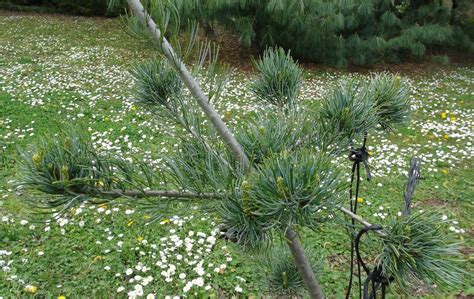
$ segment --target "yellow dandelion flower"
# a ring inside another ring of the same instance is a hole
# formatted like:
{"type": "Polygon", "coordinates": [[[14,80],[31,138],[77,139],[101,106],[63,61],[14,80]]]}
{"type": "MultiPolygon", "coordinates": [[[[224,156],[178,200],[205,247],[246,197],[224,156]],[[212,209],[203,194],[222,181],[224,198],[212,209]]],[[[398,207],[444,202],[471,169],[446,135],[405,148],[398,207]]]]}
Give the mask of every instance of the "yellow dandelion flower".
{"type": "Polygon", "coordinates": [[[442,112],[441,114],[441,118],[444,119],[448,118],[447,117],[447,116],[446,112],[442,112]]]}
{"type": "Polygon", "coordinates": [[[58,299],[65,299],[67,298],[63,295],[61,295],[56,298],[58,299]]]}
{"type": "Polygon", "coordinates": [[[358,199],[357,197],[357,202],[359,203],[363,203],[364,199],[363,201],[363,198],[359,197],[358,199]]]}
{"type": "Polygon", "coordinates": [[[24,290],[26,290],[24,291],[30,294],[35,294],[37,292],[38,288],[36,286],[32,285],[27,285],[24,290]]]}
{"type": "Polygon", "coordinates": [[[447,134],[446,134],[442,137],[447,140],[448,138],[449,140],[449,135],[447,134]]]}
{"type": "Polygon", "coordinates": [[[143,240],[144,238],[140,236],[137,238],[138,242],[144,241],[143,240]]]}
{"type": "Polygon", "coordinates": [[[447,174],[448,172],[448,170],[444,169],[441,171],[443,174],[447,174]]]}
{"type": "Polygon", "coordinates": [[[170,220],[169,219],[165,219],[160,223],[165,224],[171,223],[170,222],[170,220]]]}
{"type": "Polygon", "coordinates": [[[136,111],[137,109],[137,107],[133,105],[132,104],[131,109],[132,111],[136,111]]]}

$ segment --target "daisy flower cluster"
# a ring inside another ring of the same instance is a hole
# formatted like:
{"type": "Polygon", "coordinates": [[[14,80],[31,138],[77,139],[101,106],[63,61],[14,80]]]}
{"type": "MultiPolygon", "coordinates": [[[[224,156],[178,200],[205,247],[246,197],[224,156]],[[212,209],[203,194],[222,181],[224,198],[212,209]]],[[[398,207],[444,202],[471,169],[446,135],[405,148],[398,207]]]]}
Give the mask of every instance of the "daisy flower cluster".
{"type": "MultiPolygon", "coordinates": [[[[76,233],[80,231],[94,230],[94,235],[83,257],[92,262],[88,267],[93,266],[106,277],[110,286],[115,289],[107,291],[132,298],[151,298],[167,296],[173,297],[208,296],[222,291],[224,287],[231,293],[241,293],[245,291],[244,287],[247,283],[246,274],[241,272],[234,261],[235,255],[226,242],[219,239],[220,234],[214,221],[206,217],[197,218],[193,215],[183,216],[176,215],[154,223],[147,222],[148,216],[120,204],[112,206],[102,205],[98,207],[83,204],[64,215],[55,214],[53,218],[39,225],[33,225],[26,219],[18,221],[11,215],[2,217],[2,227],[10,227],[10,230],[23,231],[49,238],[64,238],[73,239],[76,233]]],[[[56,252],[47,249],[56,246],[54,240],[44,240],[27,245],[14,254],[12,250],[0,248],[0,270],[10,283],[30,290],[35,287],[34,293],[41,291],[40,287],[24,266],[54,258],[56,252]]],[[[76,265],[81,268],[87,265],[76,265]]],[[[61,290],[63,286],[56,287],[61,290]]],[[[194,207],[191,211],[197,211],[194,207]]]]}

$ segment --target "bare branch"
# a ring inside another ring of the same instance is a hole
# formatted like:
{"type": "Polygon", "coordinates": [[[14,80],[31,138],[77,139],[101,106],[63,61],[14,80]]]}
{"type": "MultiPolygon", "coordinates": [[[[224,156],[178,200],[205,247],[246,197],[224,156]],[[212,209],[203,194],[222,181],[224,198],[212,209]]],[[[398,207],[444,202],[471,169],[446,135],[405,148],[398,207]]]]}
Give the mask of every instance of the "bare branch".
{"type": "MultiPolygon", "coordinates": [[[[226,194],[218,193],[201,193],[181,191],[171,190],[172,191],[162,190],[124,190],[126,191],[118,190],[108,191],[100,192],[98,195],[110,196],[115,198],[124,196],[127,197],[135,197],[139,198],[150,197],[158,197],[177,198],[200,199],[217,199],[222,198],[226,194]]],[[[357,221],[362,224],[366,227],[372,226],[372,224],[362,217],[341,206],[335,207],[351,218],[357,221]]],[[[382,231],[376,230],[375,233],[381,236],[387,235],[382,231]]]]}
{"type": "Polygon", "coordinates": [[[199,199],[216,199],[222,197],[222,194],[214,193],[201,193],[180,191],[154,190],[124,190],[126,191],[118,190],[113,190],[111,191],[107,191],[101,192],[97,195],[102,195],[116,198],[119,197],[135,197],[139,198],[150,197],[159,197],[176,198],[199,199]]]}
{"type": "MultiPolygon", "coordinates": [[[[341,206],[338,206],[340,207],[336,207],[348,216],[353,219],[359,222],[365,226],[365,227],[369,227],[373,225],[372,224],[360,216],[341,206]]],[[[375,233],[381,236],[385,236],[386,234],[382,231],[378,230],[374,230],[375,233]]]]}

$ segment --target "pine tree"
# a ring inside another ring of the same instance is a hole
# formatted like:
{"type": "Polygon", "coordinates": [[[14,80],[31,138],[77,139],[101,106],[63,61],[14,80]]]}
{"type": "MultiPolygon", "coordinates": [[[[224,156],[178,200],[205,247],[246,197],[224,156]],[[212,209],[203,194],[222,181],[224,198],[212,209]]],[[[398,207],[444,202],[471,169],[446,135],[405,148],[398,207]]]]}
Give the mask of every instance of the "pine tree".
{"type": "Polygon", "coordinates": [[[426,54],[427,50],[457,46],[470,50],[474,49],[472,38],[464,32],[462,24],[466,23],[465,18],[455,17],[461,9],[451,10],[438,1],[396,0],[348,0],[344,1],[308,0],[266,0],[226,1],[194,0],[190,1],[172,0],[173,6],[177,7],[185,19],[191,19],[210,24],[217,22],[239,31],[241,44],[245,46],[255,46],[263,50],[268,47],[279,46],[290,51],[297,59],[341,66],[349,64],[368,65],[382,61],[399,62],[410,57],[421,58],[426,54]]]}
{"type": "MultiPolygon", "coordinates": [[[[359,222],[368,230],[374,230],[379,237],[380,254],[375,263],[381,282],[374,282],[373,292],[385,288],[385,283],[393,283],[405,291],[407,284],[436,284],[440,289],[453,287],[461,283],[463,273],[456,262],[459,255],[458,247],[439,231],[436,215],[407,215],[385,229],[373,226],[362,218],[344,207],[346,184],[341,171],[331,161],[335,156],[347,154],[347,149],[375,130],[391,131],[407,119],[410,104],[406,86],[398,76],[386,74],[375,76],[368,83],[348,79],[342,80],[337,88],[322,100],[322,107],[316,112],[297,100],[302,82],[300,68],[289,54],[280,49],[269,49],[256,64],[261,73],[251,88],[256,96],[268,105],[256,118],[242,124],[242,129],[232,132],[212,107],[212,99],[218,97],[223,81],[213,80],[221,69],[215,65],[216,61],[205,43],[192,72],[188,70],[183,61],[186,51],[175,51],[162,32],[168,32],[162,19],[157,19],[158,27],[153,18],[169,18],[170,13],[157,3],[146,5],[148,12],[138,0],[128,0],[135,16],[129,16],[129,25],[132,32],[139,33],[148,42],[152,41],[167,64],[160,61],[145,62],[131,71],[137,83],[137,103],[160,117],[177,124],[185,132],[181,136],[180,150],[165,157],[168,172],[157,172],[139,161],[133,163],[95,151],[90,141],[80,134],[66,134],[61,137],[43,141],[22,154],[24,176],[22,185],[50,194],[47,198],[33,201],[35,205],[44,208],[61,207],[63,212],[78,204],[109,201],[119,197],[154,197],[156,208],[163,212],[168,201],[202,201],[220,215],[227,237],[244,246],[263,250],[278,239],[285,241],[311,298],[323,298],[324,294],[302,243],[300,233],[303,228],[312,228],[332,218],[328,215],[342,213],[359,222]],[[194,77],[198,75],[211,86],[209,93],[205,94],[194,77]],[[163,179],[167,178],[167,189],[160,189],[163,179]],[[182,91],[185,85],[191,94],[182,91]],[[136,20],[142,23],[141,31],[136,20]],[[207,62],[207,68],[201,68],[207,62]]],[[[363,153],[363,148],[351,151],[351,156],[363,153]]],[[[412,194],[412,183],[407,188],[406,194],[412,194]]],[[[354,241],[357,245],[364,231],[354,241]]],[[[406,201],[408,212],[411,199],[406,201]]]]}

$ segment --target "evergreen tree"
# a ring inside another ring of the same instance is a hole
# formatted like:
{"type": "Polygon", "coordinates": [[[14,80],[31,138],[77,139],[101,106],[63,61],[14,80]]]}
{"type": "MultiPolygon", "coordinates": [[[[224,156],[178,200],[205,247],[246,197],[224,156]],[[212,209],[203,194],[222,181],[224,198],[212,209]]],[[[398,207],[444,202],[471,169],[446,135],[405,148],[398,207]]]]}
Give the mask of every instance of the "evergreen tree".
{"type": "Polygon", "coordinates": [[[464,32],[462,24],[467,22],[458,13],[469,1],[462,1],[457,9],[452,10],[442,5],[441,1],[395,0],[346,0],[342,1],[312,0],[255,0],[239,1],[223,0],[219,1],[205,0],[194,0],[188,1],[172,0],[172,5],[177,7],[184,17],[211,24],[214,20],[240,32],[240,43],[245,46],[255,46],[263,50],[268,47],[279,46],[291,51],[297,59],[341,66],[349,64],[368,65],[381,61],[398,62],[410,57],[422,58],[428,50],[457,46],[473,51],[474,47],[471,37],[464,32]]]}
{"type": "MultiPolygon", "coordinates": [[[[24,178],[22,184],[50,194],[47,198],[34,201],[36,205],[44,208],[61,207],[64,211],[82,202],[97,203],[120,197],[156,197],[156,210],[163,212],[168,202],[174,200],[200,200],[220,215],[227,237],[244,246],[263,250],[279,239],[284,240],[311,298],[323,298],[324,294],[309,258],[303,247],[299,232],[304,228],[313,228],[337,213],[343,213],[379,235],[380,254],[375,261],[375,270],[368,274],[368,282],[377,275],[380,281],[373,280],[372,292],[383,291],[389,282],[406,291],[408,285],[418,284],[437,285],[440,289],[454,287],[461,283],[463,273],[456,262],[459,252],[458,246],[438,230],[436,214],[406,215],[385,229],[373,226],[355,213],[356,209],[347,210],[344,206],[346,184],[340,169],[330,162],[335,156],[346,155],[349,147],[375,130],[390,131],[407,120],[410,103],[405,85],[398,76],[386,74],[375,76],[368,83],[346,79],[331,93],[323,99],[321,108],[315,112],[298,101],[299,89],[302,83],[300,67],[281,49],[268,50],[256,64],[260,71],[259,79],[251,87],[257,98],[270,105],[260,111],[258,117],[242,124],[242,129],[232,132],[212,107],[212,99],[218,97],[223,81],[213,80],[221,69],[217,67],[208,47],[203,46],[194,70],[189,71],[181,59],[187,51],[176,51],[161,33],[166,31],[165,20],[171,14],[156,2],[147,6],[149,14],[138,0],[128,0],[135,14],[129,18],[131,30],[154,42],[167,64],[155,60],[138,66],[132,71],[137,83],[137,102],[160,117],[177,124],[182,130],[180,150],[165,157],[168,171],[158,173],[140,162],[133,163],[95,151],[90,141],[79,134],[72,134],[40,143],[23,154],[24,178]],[[208,94],[204,93],[195,78],[197,74],[211,86],[208,94]],[[137,20],[146,25],[147,31],[139,31],[137,20]],[[160,189],[165,178],[168,183],[165,189],[160,189]],[[183,92],[183,86],[187,87],[190,94],[183,92]],[[206,60],[208,68],[200,68],[206,60]]],[[[350,152],[353,158],[363,152],[364,146],[350,152]]],[[[354,239],[357,256],[360,261],[357,244],[365,230],[354,239]]],[[[412,194],[412,182],[407,188],[406,194],[412,194]]],[[[408,212],[411,200],[406,199],[408,212]]]]}

